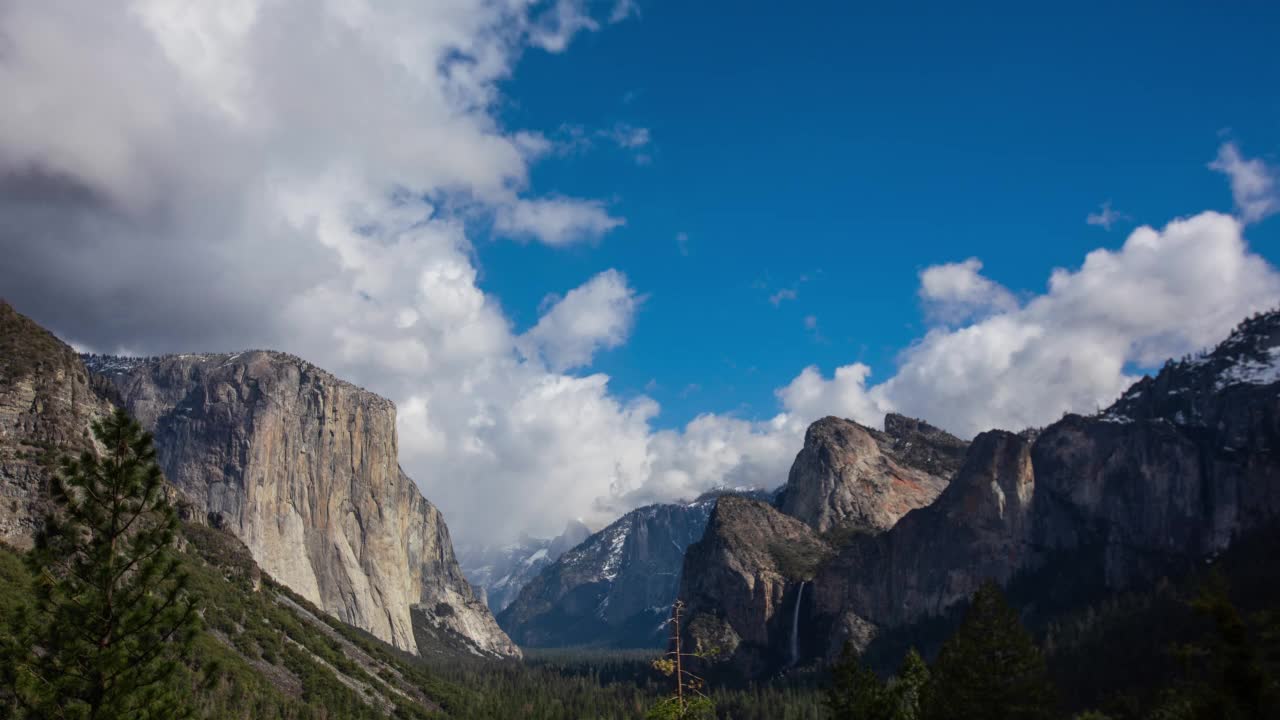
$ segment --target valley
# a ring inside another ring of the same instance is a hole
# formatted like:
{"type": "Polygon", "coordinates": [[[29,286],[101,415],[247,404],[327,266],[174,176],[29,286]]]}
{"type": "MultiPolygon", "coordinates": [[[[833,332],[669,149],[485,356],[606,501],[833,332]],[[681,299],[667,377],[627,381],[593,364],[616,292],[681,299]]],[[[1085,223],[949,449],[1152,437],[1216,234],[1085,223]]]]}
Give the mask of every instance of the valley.
{"type": "Polygon", "coordinates": [[[957,628],[969,599],[987,581],[997,582],[1043,649],[1050,678],[1070,692],[1069,709],[1151,703],[1162,682],[1177,672],[1161,647],[1196,639],[1195,599],[1204,587],[1223,582],[1244,613],[1264,612],[1280,599],[1268,552],[1280,532],[1280,312],[1252,316],[1212,351],[1168,364],[1093,417],[1070,415],[1044,428],[987,432],[966,443],[921,421],[890,414],[880,430],[830,416],[812,424],[786,482],[776,490],[720,490],[684,503],[639,507],[598,531],[572,524],[559,538],[471,552],[479,592],[464,577],[444,521],[397,464],[393,405],[292,356],[269,352],[130,358],[80,356],[7,304],[1,305],[3,437],[5,610],[10,615],[27,602],[32,581],[20,557],[51,504],[46,488],[58,453],[102,451],[87,439],[88,426],[120,406],[149,429],[181,523],[179,553],[204,619],[197,652],[173,682],[190,688],[209,717],[251,717],[241,704],[284,717],[640,717],[671,688],[653,665],[670,648],[672,604],[681,603],[681,641],[723,718],[829,718],[830,669],[847,647],[887,676],[913,646],[932,659],[957,628]],[[1108,673],[1081,671],[1103,654],[1113,658],[1108,673]]]}

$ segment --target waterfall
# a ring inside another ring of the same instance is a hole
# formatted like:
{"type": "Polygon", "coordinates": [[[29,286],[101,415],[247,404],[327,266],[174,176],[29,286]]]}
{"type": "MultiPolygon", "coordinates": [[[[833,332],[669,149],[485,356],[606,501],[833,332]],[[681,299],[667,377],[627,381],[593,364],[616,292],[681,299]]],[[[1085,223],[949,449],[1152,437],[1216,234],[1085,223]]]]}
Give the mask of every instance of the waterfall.
{"type": "Polygon", "coordinates": [[[793,611],[793,618],[790,641],[790,665],[794,666],[799,660],[798,630],[799,616],[804,589],[807,581],[802,581],[799,587],[793,611]]]}

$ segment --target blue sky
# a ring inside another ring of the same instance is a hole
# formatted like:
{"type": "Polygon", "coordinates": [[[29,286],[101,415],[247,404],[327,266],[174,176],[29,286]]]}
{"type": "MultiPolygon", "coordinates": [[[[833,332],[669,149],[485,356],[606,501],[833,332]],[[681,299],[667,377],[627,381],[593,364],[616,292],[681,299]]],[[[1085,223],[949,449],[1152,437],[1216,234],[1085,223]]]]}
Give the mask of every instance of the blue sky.
{"type": "MultiPolygon", "coordinates": [[[[808,3],[797,13],[762,4],[641,2],[638,17],[581,36],[566,54],[528,51],[503,89],[506,96],[500,118],[510,129],[537,129],[555,138],[569,124],[590,133],[623,124],[650,130],[649,165],[635,163],[635,153],[602,141],[587,150],[541,160],[533,169],[532,184],[545,192],[602,198],[627,222],[595,243],[564,249],[496,240],[477,243],[482,287],[497,296],[519,329],[535,324],[542,299],[608,268],[619,268],[646,297],[628,343],[597,357],[594,368],[608,373],[620,394],[647,392],[662,404],[659,426],[678,426],[706,410],[764,418],[778,409],[773,393],[809,363],[825,370],[858,360],[873,367],[872,382],[891,376],[897,353],[926,331],[917,298],[917,275],[925,266],[979,257],[985,275],[1020,293],[1041,293],[1053,267],[1078,267],[1090,249],[1118,247],[1135,224],[1162,224],[1207,209],[1232,210],[1226,179],[1206,168],[1224,139],[1234,139],[1246,154],[1274,161],[1280,149],[1280,60],[1273,43],[1280,30],[1280,8],[1272,3],[1237,3],[1229,11],[1203,3],[1101,4],[1050,13],[1021,2],[967,13],[940,3],[897,8],[854,7],[853,3],[808,3]],[[1084,222],[1106,200],[1125,216],[1108,231],[1084,222]],[[772,304],[769,297],[788,288],[796,297],[772,304]],[[686,233],[688,255],[681,254],[676,234],[686,233]]],[[[1251,225],[1246,233],[1253,250],[1275,262],[1280,220],[1251,225]]]]}

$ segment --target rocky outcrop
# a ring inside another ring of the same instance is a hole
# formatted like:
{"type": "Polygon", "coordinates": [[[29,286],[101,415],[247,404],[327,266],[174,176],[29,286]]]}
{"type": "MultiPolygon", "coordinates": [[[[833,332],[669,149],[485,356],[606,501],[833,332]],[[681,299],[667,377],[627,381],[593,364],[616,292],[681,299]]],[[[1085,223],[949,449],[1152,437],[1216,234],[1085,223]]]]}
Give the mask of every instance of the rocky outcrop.
{"type": "Polygon", "coordinates": [[[93,392],[86,370],[73,349],[5,302],[0,300],[0,541],[19,548],[29,547],[37,527],[47,512],[47,482],[61,455],[91,449],[93,444],[90,426],[93,421],[110,413],[112,407],[93,392]]]}
{"type": "MultiPolygon", "coordinates": [[[[954,479],[932,504],[906,513],[888,532],[852,536],[812,575],[793,623],[763,622],[735,587],[768,566],[761,555],[742,552],[694,567],[695,553],[690,552],[684,587],[696,624],[702,616],[718,621],[720,637],[753,637],[754,655],[734,654],[728,658],[741,671],[761,675],[787,663],[794,642],[800,659],[833,659],[847,639],[862,649],[886,631],[914,627],[948,614],[988,578],[1015,587],[1041,614],[1068,610],[1091,592],[1102,594],[1145,585],[1184,572],[1230,547],[1236,540],[1280,527],[1280,312],[1247,320],[1211,354],[1168,364],[1157,376],[1140,381],[1109,409],[1093,416],[1070,415],[1042,430],[1015,434],[996,430],[975,437],[954,479]],[[707,588],[695,588],[695,572],[711,579],[707,588]]],[[[741,523],[771,529],[778,521],[758,512],[741,523]]],[[[771,533],[739,528],[738,535],[768,544],[771,533]]],[[[805,505],[786,505],[813,521],[805,505]]],[[[789,542],[805,547],[811,540],[794,539],[789,542]]],[[[828,493],[839,508],[841,497],[828,493]]]]}
{"type": "Polygon", "coordinates": [[[876,532],[891,528],[906,512],[932,503],[962,463],[967,443],[925,423],[896,414],[887,415],[883,432],[843,419],[828,416],[812,424],[806,432],[804,447],[796,457],[778,505],[782,511],[805,522],[820,532],[844,529],[876,532]]]}
{"type": "Polygon", "coordinates": [[[802,644],[798,626],[801,609],[814,607],[815,597],[810,584],[818,570],[844,545],[861,542],[894,526],[905,513],[932,503],[962,464],[968,444],[921,421],[890,413],[883,432],[843,419],[828,416],[812,424],[775,506],[724,499],[717,508],[703,540],[692,547],[686,557],[680,594],[688,609],[687,641],[720,650],[718,659],[751,676],[795,662],[802,651],[813,650],[807,638],[802,644]]]}
{"type": "Polygon", "coordinates": [[[766,503],[742,497],[727,496],[718,500],[702,539],[690,547],[686,554],[679,595],[685,603],[688,620],[684,627],[687,646],[705,651],[715,650],[719,662],[729,662],[752,677],[791,661],[789,641],[778,646],[771,641],[775,638],[789,638],[798,605],[804,601],[803,589],[833,550],[812,528],[766,503]]]}
{"type": "Polygon", "coordinates": [[[230,531],[243,541],[263,570],[325,611],[400,648],[421,652],[447,647],[487,656],[515,656],[519,653],[472,590],[456,561],[445,521],[398,465],[394,404],[284,353],[256,351],[229,355],[181,355],[142,360],[90,357],[88,365],[112,386],[121,403],[154,434],[159,458],[167,479],[181,491],[187,516],[230,531]]]}
{"type": "Polygon", "coordinates": [[[983,580],[991,578],[1004,585],[1019,571],[1035,563],[1041,557],[1030,538],[1035,487],[1030,443],[1025,437],[1002,431],[991,431],[975,437],[961,470],[934,504],[906,515],[893,529],[879,536],[858,538],[844,547],[817,573],[813,585],[813,617],[806,618],[813,634],[825,634],[827,641],[810,646],[814,654],[831,658],[839,653],[846,639],[864,648],[881,628],[897,627],[919,619],[942,614],[946,609],[969,598],[983,580]]]}
{"type": "Polygon", "coordinates": [[[718,494],[713,493],[687,504],[657,504],[633,510],[560,557],[526,585],[512,603],[498,617],[502,626],[521,646],[544,647],[590,644],[616,647],[660,647],[666,636],[665,622],[679,587],[680,572],[686,549],[701,537],[718,494]]]}

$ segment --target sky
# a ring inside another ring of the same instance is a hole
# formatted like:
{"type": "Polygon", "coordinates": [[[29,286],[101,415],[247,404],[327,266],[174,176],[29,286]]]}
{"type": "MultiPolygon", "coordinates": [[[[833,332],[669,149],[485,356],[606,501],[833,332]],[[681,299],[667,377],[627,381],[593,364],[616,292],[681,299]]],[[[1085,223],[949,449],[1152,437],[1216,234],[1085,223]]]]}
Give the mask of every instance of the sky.
{"type": "Polygon", "coordinates": [[[833,413],[877,427],[889,410],[925,418],[959,435],[1047,424],[1067,411],[1093,412],[1166,359],[1211,346],[1245,315],[1280,305],[1280,58],[1273,49],[1280,13],[1274,3],[1076,4],[1056,11],[1004,3],[965,9],[921,3],[883,9],[820,1],[797,8],[761,3],[545,0],[131,2],[121,5],[21,1],[0,6],[0,295],[81,349],[130,354],[275,348],[292,352],[397,402],[401,462],[464,542],[503,542],[522,532],[551,536],[576,516],[598,525],[639,504],[688,498],[714,486],[779,486],[811,420],[833,413]]]}

